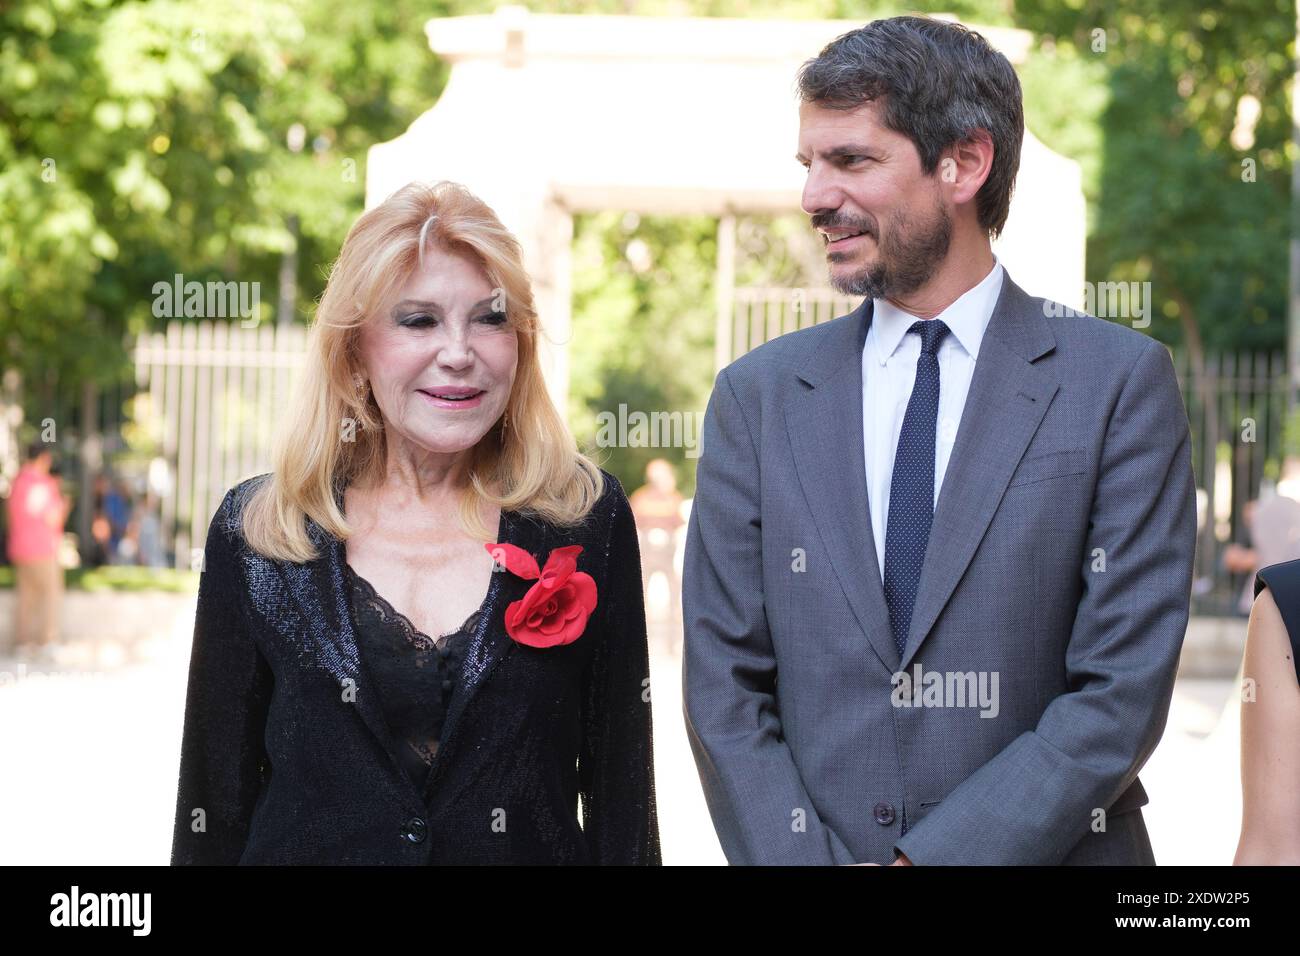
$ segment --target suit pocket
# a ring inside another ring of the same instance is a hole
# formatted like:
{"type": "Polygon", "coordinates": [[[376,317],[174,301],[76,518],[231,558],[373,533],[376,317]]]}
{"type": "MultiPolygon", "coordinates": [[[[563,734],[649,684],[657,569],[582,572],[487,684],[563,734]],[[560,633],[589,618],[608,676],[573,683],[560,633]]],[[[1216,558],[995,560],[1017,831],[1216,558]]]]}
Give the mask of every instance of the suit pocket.
{"type": "Polygon", "coordinates": [[[1087,451],[1080,448],[1050,452],[1023,459],[1013,475],[1008,487],[1015,487],[1064,477],[1087,474],[1087,451]]]}

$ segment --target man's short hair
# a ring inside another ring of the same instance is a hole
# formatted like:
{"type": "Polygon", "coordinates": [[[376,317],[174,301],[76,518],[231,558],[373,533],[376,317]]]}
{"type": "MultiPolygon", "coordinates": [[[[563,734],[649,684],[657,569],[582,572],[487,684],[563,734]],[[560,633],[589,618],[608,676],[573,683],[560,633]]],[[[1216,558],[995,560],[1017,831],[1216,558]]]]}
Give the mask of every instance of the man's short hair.
{"type": "Polygon", "coordinates": [[[979,223],[990,236],[997,236],[1004,227],[1019,164],[1024,127],[1021,85],[1011,63],[978,33],[956,23],[916,15],[876,20],[837,38],[799,68],[797,84],[800,101],[825,108],[850,110],[880,98],[884,125],[907,136],[916,146],[924,173],[933,175],[943,150],[967,138],[976,128],[988,131],[995,149],[990,172],[976,198],[979,223]]]}

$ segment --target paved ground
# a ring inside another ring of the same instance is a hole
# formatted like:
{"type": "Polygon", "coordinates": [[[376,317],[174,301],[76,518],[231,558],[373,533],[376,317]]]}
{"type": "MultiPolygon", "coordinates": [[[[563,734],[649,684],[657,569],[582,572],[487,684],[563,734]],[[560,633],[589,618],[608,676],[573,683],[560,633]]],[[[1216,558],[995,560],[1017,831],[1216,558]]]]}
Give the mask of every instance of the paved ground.
{"type": "MultiPolygon", "coordinates": [[[[160,864],[168,862],[190,633],[180,627],[139,644],[130,661],[114,646],[99,647],[99,659],[68,660],[68,666],[21,666],[11,659],[0,659],[0,864],[160,864]]],[[[1231,864],[1240,817],[1236,707],[1226,705],[1235,681],[1179,681],[1167,733],[1141,777],[1152,800],[1145,815],[1160,864],[1231,864]]],[[[711,825],[686,737],[681,712],[680,661],[652,616],[652,673],[657,789],[665,864],[718,864],[725,863],[711,825]]]]}

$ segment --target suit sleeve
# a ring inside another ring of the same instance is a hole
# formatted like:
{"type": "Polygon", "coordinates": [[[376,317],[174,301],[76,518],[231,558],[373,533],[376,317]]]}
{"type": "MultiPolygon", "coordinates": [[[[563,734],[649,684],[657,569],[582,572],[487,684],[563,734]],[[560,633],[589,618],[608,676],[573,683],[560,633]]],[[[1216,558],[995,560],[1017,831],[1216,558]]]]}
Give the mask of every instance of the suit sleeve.
{"type": "Polygon", "coordinates": [[[171,860],[172,865],[237,864],[245,848],[251,818],[261,787],[261,772],[265,763],[264,732],[274,677],[252,638],[245,616],[241,580],[235,568],[235,541],[226,526],[233,493],[228,493],[210,526],[205,547],[189,668],[171,860]]]}
{"type": "Polygon", "coordinates": [[[958,786],[894,845],[916,864],[1058,864],[1091,829],[1096,819],[1131,785],[1163,734],[1188,617],[1195,542],[1195,496],[1188,423],[1170,359],[1165,348],[1153,340],[1136,360],[1121,391],[1106,430],[1085,553],[1080,556],[1083,589],[1066,652],[1068,691],[1048,704],[1035,729],[1022,734],[958,786]],[[1099,548],[1105,557],[1104,571],[1095,561],[1099,548]]]}
{"type": "Polygon", "coordinates": [[[593,863],[605,865],[659,865],[661,860],[655,799],[648,649],[638,540],[632,512],[621,487],[613,477],[607,477],[612,515],[609,526],[606,579],[598,595],[599,641],[585,672],[582,713],[583,737],[578,766],[583,831],[593,863]]]}
{"type": "Polygon", "coordinates": [[[777,668],[764,605],[758,459],[747,421],[725,370],[718,377],[706,414],[696,491],[689,524],[683,583],[684,640],[683,705],[686,727],[712,819],[724,852],[732,864],[835,864],[856,862],[840,838],[820,820],[784,739],[775,694],[777,668]]]}

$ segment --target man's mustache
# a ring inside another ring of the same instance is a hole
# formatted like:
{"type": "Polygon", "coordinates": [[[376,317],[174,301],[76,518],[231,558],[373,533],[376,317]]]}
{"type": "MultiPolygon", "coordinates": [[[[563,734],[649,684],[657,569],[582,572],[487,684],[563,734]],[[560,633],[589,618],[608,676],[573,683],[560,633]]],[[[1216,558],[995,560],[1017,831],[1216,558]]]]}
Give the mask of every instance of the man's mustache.
{"type": "Polygon", "coordinates": [[[811,225],[816,229],[842,229],[863,232],[874,238],[875,230],[871,225],[858,221],[852,221],[840,219],[811,217],[811,225]]]}

